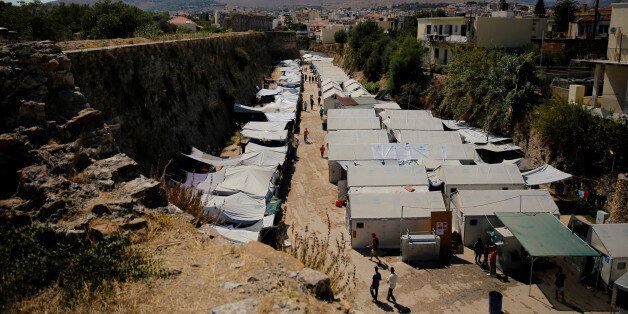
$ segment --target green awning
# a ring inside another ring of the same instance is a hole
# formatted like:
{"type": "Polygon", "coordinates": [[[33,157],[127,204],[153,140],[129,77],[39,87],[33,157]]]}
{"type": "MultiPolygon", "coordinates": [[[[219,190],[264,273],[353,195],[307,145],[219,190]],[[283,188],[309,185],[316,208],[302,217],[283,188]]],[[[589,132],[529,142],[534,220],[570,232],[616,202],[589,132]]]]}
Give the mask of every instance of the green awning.
{"type": "Polygon", "coordinates": [[[553,215],[549,213],[496,213],[496,215],[502,222],[512,233],[531,256],[535,257],[564,256],[599,256],[600,254],[572,232],[566,227],[553,215]]]}

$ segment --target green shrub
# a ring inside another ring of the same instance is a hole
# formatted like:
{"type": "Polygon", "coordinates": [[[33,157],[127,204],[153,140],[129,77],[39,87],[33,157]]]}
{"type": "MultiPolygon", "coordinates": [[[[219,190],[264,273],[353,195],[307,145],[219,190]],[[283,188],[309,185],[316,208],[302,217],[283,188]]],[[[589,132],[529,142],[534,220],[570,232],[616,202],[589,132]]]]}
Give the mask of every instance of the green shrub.
{"type": "Polygon", "coordinates": [[[563,100],[555,99],[550,102],[538,107],[535,111],[532,123],[533,127],[539,131],[544,141],[553,149],[555,154],[564,158],[565,170],[578,175],[587,176],[591,175],[595,176],[601,173],[608,173],[613,166],[615,171],[626,171],[626,156],[628,156],[628,127],[624,122],[601,118],[592,115],[580,105],[570,104],[563,100]]]}
{"type": "Polygon", "coordinates": [[[0,287],[0,309],[10,306],[15,302],[56,284],[61,290],[64,300],[70,304],[85,293],[108,292],[114,281],[124,282],[159,275],[162,270],[141,252],[130,248],[126,240],[120,237],[106,237],[98,242],[92,243],[75,239],[62,239],[51,230],[43,227],[27,226],[22,227],[2,226],[0,230],[0,287]]]}
{"type": "Polygon", "coordinates": [[[378,83],[374,82],[367,82],[363,84],[363,85],[368,92],[372,94],[376,94],[380,91],[380,87],[378,83]]]}

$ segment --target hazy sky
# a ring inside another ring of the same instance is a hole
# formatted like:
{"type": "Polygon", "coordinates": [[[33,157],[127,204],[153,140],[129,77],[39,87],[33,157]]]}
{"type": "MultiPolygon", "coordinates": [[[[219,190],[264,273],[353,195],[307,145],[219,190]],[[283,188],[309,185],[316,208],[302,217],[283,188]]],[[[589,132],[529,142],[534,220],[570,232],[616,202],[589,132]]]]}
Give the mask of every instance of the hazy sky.
{"type": "MultiPolygon", "coordinates": [[[[7,2],[14,3],[12,4],[16,4],[20,1],[18,0],[3,0],[2,1],[7,2]]],[[[54,0],[52,0],[39,0],[42,2],[50,2],[54,0]]],[[[25,2],[32,2],[32,0],[25,0],[25,2]]]]}

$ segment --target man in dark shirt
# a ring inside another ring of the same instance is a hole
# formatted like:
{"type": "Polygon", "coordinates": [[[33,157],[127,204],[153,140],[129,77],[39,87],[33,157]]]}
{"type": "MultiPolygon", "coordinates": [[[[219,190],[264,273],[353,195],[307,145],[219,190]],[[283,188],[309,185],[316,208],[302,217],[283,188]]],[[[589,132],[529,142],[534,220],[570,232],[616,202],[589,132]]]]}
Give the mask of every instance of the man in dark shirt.
{"type": "Polygon", "coordinates": [[[372,261],[374,256],[379,262],[378,252],[377,252],[379,244],[379,240],[375,233],[372,233],[371,236],[371,256],[369,260],[372,261]]]}
{"type": "Polygon", "coordinates": [[[372,277],[372,283],[370,288],[370,292],[372,296],[373,302],[377,302],[377,298],[378,294],[379,284],[382,279],[381,275],[378,270],[378,269],[377,265],[373,268],[375,269],[375,273],[372,277]]]}
{"type": "Polygon", "coordinates": [[[565,279],[566,281],[566,276],[563,272],[563,270],[560,266],[555,276],[555,299],[559,301],[559,294],[561,298],[560,302],[565,302],[564,289],[565,279]]]}

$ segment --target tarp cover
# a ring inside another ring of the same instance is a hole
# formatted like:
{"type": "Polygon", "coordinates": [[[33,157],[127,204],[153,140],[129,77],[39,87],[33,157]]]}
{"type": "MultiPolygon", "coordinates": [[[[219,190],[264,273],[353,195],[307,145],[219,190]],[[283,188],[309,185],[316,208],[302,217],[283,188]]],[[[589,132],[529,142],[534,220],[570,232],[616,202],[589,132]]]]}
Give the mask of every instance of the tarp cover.
{"type": "Polygon", "coordinates": [[[591,238],[590,244],[599,251],[612,258],[624,258],[628,257],[628,245],[626,244],[628,241],[628,223],[609,223],[607,224],[592,224],[591,226],[592,232],[597,235],[597,239],[594,237],[591,238]]]}
{"type": "Polygon", "coordinates": [[[260,151],[247,152],[240,156],[241,164],[244,165],[271,166],[278,166],[283,165],[286,159],[286,153],[279,152],[268,150],[262,150],[260,151]]]}
{"type": "Polygon", "coordinates": [[[538,257],[571,256],[599,256],[600,254],[592,248],[559,221],[554,215],[547,213],[496,213],[496,215],[502,222],[512,233],[531,256],[538,257]]]}
{"type": "Polygon", "coordinates": [[[256,94],[257,97],[271,96],[279,94],[283,91],[283,88],[279,86],[280,87],[278,87],[274,89],[263,89],[259,90],[256,94]]]}
{"type": "Polygon", "coordinates": [[[572,177],[572,175],[559,170],[550,165],[546,164],[545,165],[529,171],[522,173],[527,186],[534,185],[546,184],[556,182],[568,179],[572,177]]]}
{"type": "Polygon", "coordinates": [[[208,175],[208,173],[200,173],[186,172],[186,181],[181,185],[184,187],[195,187],[207,179],[208,175]]]}
{"type": "Polygon", "coordinates": [[[264,114],[269,122],[287,122],[291,121],[295,119],[295,112],[272,112],[274,113],[265,112],[264,114]]]}
{"type": "Polygon", "coordinates": [[[209,173],[204,181],[200,183],[196,186],[197,189],[202,191],[205,193],[210,193],[215,190],[216,187],[225,180],[225,178],[226,168],[224,168],[219,171],[213,173],[209,173]]]}
{"type": "Polygon", "coordinates": [[[259,240],[260,231],[252,231],[244,229],[240,229],[229,226],[225,227],[225,226],[217,226],[212,226],[220,235],[233,242],[238,243],[246,243],[259,240]]]}
{"type": "Polygon", "coordinates": [[[286,140],[288,136],[288,131],[286,130],[270,131],[245,129],[241,131],[242,135],[246,137],[255,139],[272,141],[270,140],[282,141],[286,140]]]}
{"type": "Polygon", "coordinates": [[[275,172],[275,167],[247,166],[238,166],[236,167],[231,167],[226,169],[225,180],[216,187],[215,192],[216,194],[225,195],[229,195],[241,192],[245,193],[252,197],[265,198],[269,191],[272,185],[271,180],[275,172]]]}
{"type": "Polygon", "coordinates": [[[262,198],[254,198],[243,193],[237,193],[229,196],[209,195],[204,195],[203,200],[205,204],[205,214],[217,217],[225,222],[237,224],[249,224],[257,221],[263,218],[266,210],[265,200],[262,198]]]}
{"type": "Polygon", "coordinates": [[[246,123],[242,129],[268,131],[273,131],[284,130],[287,124],[288,123],[284,121],[276,122],[264,122],[253,121],[246,123]]]}
{"type": "Polygon", "coordinates": [[[253,152],[267,150],[276,152],[285,153],[287,152],[287,146],[285,146],[273,147],[260,145],[252,142],[247,143],[247,144],[245,148],[245,152],[253,152]]]}

